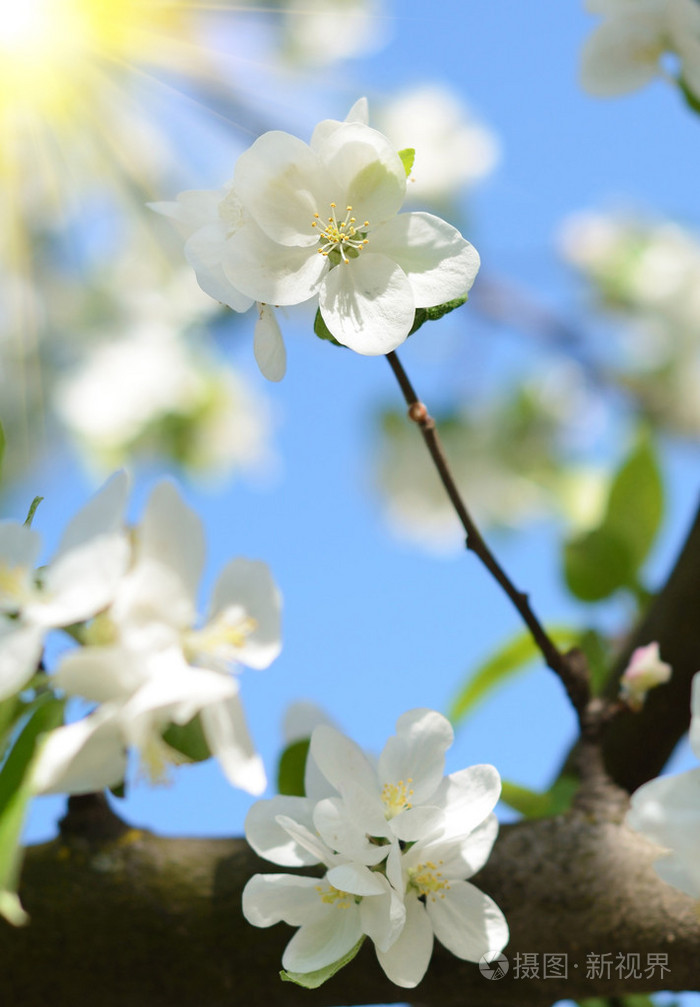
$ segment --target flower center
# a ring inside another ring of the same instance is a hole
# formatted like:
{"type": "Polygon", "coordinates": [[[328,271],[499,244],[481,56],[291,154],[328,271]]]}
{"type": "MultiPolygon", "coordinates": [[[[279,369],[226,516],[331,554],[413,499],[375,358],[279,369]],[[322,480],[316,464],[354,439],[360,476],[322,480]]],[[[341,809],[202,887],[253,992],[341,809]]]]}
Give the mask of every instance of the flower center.
{"type": "Polygon", "coordinates": [[[27,585],[28,569],[22,565],[10,566],[0,562],[0,611],[15,613],[20,609],[23,602],[28,602],[31,597],[31,593],[27,585]]]}
{"type": "Polygon", "coordinates": [[[438,868],[444,862],[440,860],[438,866],[433,861],[428,861],[408,870],[408,885],[418,892],[420,896],[424,896],[436,902],[438,896],[444,899],[446,891],[450,889],[449,882],[438,868]]]}
{"type": "Polygon", "coordinates": [[[323,903],[333,905],[339,908],[345,909],[351,906],[355,901],[355,896],[346,892],[337,889],[329,884],[324,885],[316,885],[315,889],[318,893],[323,903]]]}
{"type": "Polygon", "coordinates": [[[184,648],[187,656],[193,658],[197,654],[205,653],[229,661],[237,660],[238,653],[245,645],[248,637],[257,627],[257,621],[249,616],[241,616],[240,609],[224,610],[206,626],[199,630],[190,630],[184,634],[184,648]]]}
{"type": "Polygon", "coordinates": [[[368,245],[367,231],[370,222],[366,220],[358,227],[356,218],[351,215],[353,206],[346,206],[346,215],[342,221],[338,221],[336,212],[337,206],[333,201],[330,205],[331,214],[327,219],[327,224],[321,229],[322,225],[319,214],[314,212],[314,219],[311,224],[312,228],[319,229],[319,254],[330,256],[335,253],[334,257],[347,264],[350,257],[356,257],[364,246],[368,245]]]}
{"type": "Polygon", "coordinates": [[[385,807],[385,815],[388,820],[394,817],[404,810],[412,808],[412,804],[410,800],[413,794],[413,790],[409,786],[413,781],[409,777],[405,783],[402,779],[396,784],[384,784],[381,797],[385,807]]]}

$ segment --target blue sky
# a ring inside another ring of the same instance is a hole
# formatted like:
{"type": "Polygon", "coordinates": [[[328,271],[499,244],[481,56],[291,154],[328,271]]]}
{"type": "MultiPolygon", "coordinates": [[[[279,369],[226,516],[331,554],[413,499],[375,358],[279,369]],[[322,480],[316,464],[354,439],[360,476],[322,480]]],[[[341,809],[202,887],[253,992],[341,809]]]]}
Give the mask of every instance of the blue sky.
{"type": "MultiPolygon", "coordinates": [[[[278,419],[279,475],[266,487],[238,481],[209,492],[188,485],[184,491],[208,529],[209,559],[203,597],[223,562],[237,554],[267,560],[284,594],[284,652],[268,671],[244,673],[242,690],[251,728],[271,777],[281,742],[280,721],[289,702],[313,698],[361,745],[379,751],[401,712],[418,705],[444,710],[467,671],[520,626],[514,610],[471,555],[437,559],[393,538],[386,528],[370,480],[372,417],[376,408],[402,404],[385,360],[360,357],[321,343],[311,335],[309,314],[291,311],[283,322],[289,354],[288,374],[280,385],[265,387],[278,419]]],[[[550,304],[572,310],[572,283],[554,253],[553,234],[565,213],[622,200],[698,223],[697,168],[700,122],[686,111],[674,90],[660,82],[626,98],[601,102],[582,93],[577,82],[578,52],[593,22],[576,3],[456,0],[430,5],[410,0],[389,9],[394,40],[379,54],[329,70],[322,84],[264,93],[259,100],[272,126],[297,129],[305,138],[319,117],[342,118],[358,95],[381,96],[416,81],[438,80],[451,86],[498,135],[503,149],[500,166],[469,198],[467,235],[481,252],[484,270],[513,278],[550,304]]],[[[573,718],[559,684],[545,668],[537,668],[488,701],[459,732],[448,758],[448,770],[491,761],[508,780],[535,787],[544,786],[573,739],[573,718]]],[[[153,789],[137,781],[119,809],[129,821],[168,834],[239,835],[250,798],[229,788],[215,764],[178,770],[169,786],[153,789]]],[[[504,340],[496,354],[506,372],[514,343],[511,335],[491,335],[472,319],[468,307],[417,335],[399,354],[422,396],[434,407],[440,400],[445,354],[458,342],[461,367],[481,352],[478,339],[504,340]]],[[[540,526],[494,544],[517,585],[529,591],[537,612],[549,623],[587,616],[562,593],[553,530],[540,526]]],[[[76,459],[63,453],[26,481],[12,499],[18,517],[35,492],[46,496],[35,522],[50,547],[69,515],[93,488],[76,459]]],[[[660,575],[680,541],[693,510],[699,471],[696,451],[676,449],[669,454],[670,520],[651,565],[660,575]]],[[[247,137],[225,127],[191,170],[191,186],[205,188],[222,184],[247,137]]],[[[221,332],[232,361],[259,384],[252,356],[252,319],[221,332]]],[[[64,803],[58,797],[36,801],[26,836],[31,841],[48,837],[64,803]]],[[[134,474],[134,517],[158,474],[140,470],[134,474]]],[[[189,114],[165,105],[185,142],[189,114]]],[[[600,449],[614,456],[624,447],[615,443],[600,449]]]]}

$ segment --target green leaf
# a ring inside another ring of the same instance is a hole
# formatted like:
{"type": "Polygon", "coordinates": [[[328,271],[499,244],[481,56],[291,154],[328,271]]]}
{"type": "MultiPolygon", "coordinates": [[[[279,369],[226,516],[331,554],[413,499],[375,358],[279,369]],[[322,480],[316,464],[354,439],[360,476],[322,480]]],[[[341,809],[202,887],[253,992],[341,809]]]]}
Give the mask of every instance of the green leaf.
{"type": "Polygon", "coordinates": [[[588,602],[599,601],[624,588],[634,591],[640,601],[644,602],[644,591],[639,580],[639,570],[653,544],[661,523],[664,507],[662,479],[654,445],[648,435],[642,433],[612,479],[605,514],[599,526],[568,541],[564,546],[564,576],[570,591],[581,600],[588,602]]]}
{"type": "Polygon", "coordinates": [[[62,724],[64,703],[46,693],[32,704],[34,708],[17,738],[13,747],[0,772],[0,913],[12,924],[18,926],[26,922],[27,918],[16,893],[21,861],[20,839],[27,809],[34,792],[31,779],[33,762],[37,751],[37,744],[41,735],[62,724]]]}
{"type": "Polygon", "coordinates": [[[162,733],[163,740],[173,749],[183,755],[191,762],[201,762],[210,758],[212,754],[203,729],[200,716],[197,715],[183,725],[173,723],[162,733]]]}
{"type": "Polygon", "coordinates": [[[417,331],[425,322],[437,320],[464,304],[468,299],[468,295],[465,295],[442,304],[427,308],[420,308],[416,309],[413,326],[409,332],[409,336],[417,331]]]}
{"type": "MultiPolygon", "coordinates": [[[[489,656],[474,672],[451,703],[447,715],[455,726],[489,693],[517,673],[524,670],[533,661],[541,656],[538,648],[529,631],[523,631],[489,656]]],[[[579,631],[573,628],[560,626],[547,630],[555,643],[564,647],[570,647],[577,643],[579,638],[579,631]]]]}
{"type": "Polygon", "coordinates": [[[343,346],[335,338],[327,327],[320,312],[320,309],[317,310],[314,322],[314,332],[318,338],[328,341],[337,346],[343,346]]]}
{"type": "Polygon", "coordinates": [[[406,148],[397,152],[402,162],[405,172],[407,178],[410,174],[415,160],[415,148],[406,148]]]}
{"type": "Polygon", "coordinates": [[[277,787],[279,794],[305,797],[305,786],[304,782],[306,762],[310,744],[310,738],[305,738],[291,743],[282,753],[279,760],[277,778],[277,787]]]}
{"type": "Polygon", "coordinates": [[[663,516],[664,504],[663,484],[656,452],[650,437],[643,435],[622,464],[613,481],[603,525],[607,529],[612,529],[625,539],[638,568],[647,556],[656,536],[663,516]]]}
{"type": "Polygon", "coordinates": [[[689,88],[682,77],[680,75],[677,80],[679,87],[688,106],[691,110],[697,114],[700,114],[700,101],[689,88]]]}
{"type": "Polygon", "coordinates": [[[35,496],[29,508],[27,516],[24,522],[25,526],[31,526],[34,517],[37,509],[40,504],[45,498],[41,496],[35,496]]]}
{"type": "Polygon", "coordinates": [[[627,587],[634,588],[636,581],[636,565],[633,552],[627,540],[613,529],[602,526],[571,540],[564,545],[564,574],[567,586],[573,595],[583,601],[594,602],[608,597],[620,588],[627,587]]]}
{"type": "Polygon", "coordinates": [[[281,970],[280,977],[283,981],[292,982],[300,986],[310,989],[318,988],[347,964],[357,955],[364,940],[364,934],[354,947],[341,958],[324,968],[308,973],[298,973],[281,970]]]}
{"type": "Polygon", "coordinates": [[[562,813],[569,808],[574,795],[579,788],[579,780],[571,776],[563,776],[556,780],[548,792],[538,792],[502,779],[501,800],[528,819],[544,817],[551,817],[562,813]]]}
{"type": "Polygon", "coordinates": [[[0,472],[1,472],[4,456],[6,445],[6,440],[4,430],[1,422],[0,424],[0,472]]]}

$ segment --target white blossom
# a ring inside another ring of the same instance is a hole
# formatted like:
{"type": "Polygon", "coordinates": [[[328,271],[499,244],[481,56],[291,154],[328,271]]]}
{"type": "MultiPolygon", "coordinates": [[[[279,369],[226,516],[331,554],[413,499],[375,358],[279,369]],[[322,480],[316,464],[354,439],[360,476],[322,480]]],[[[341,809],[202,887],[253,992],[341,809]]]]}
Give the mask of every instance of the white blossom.
{"type": "Polygon", "coordinates": [[[182,192],[176,202],[153,204],[153,208],[174,218],[186,236],[185,252],[203,289],[239,312],[258,302],[259,314],[254,343],[256,359],[266,377],[279,381],[285,370],[284,344],[271,305],[295,305],[317,297],[321,314],[334,339],[360,353],[374,356],[392,351],[406,338],[413,324],[416,308],[434,306],[467,294],[479,269],[479,254],[451,225],[428,213],[399,213],[407,192],[404,164],[389,139],[367,125],[367,104],[363,98],[354,105],[345,121],[325,120],[316,127],[309,145],[288,133],[268,131],[237,159],[232,183],[217,192],[182,192]]]}
{"type": "Polygon", "coordinates": [[[665,53],[671,53],[678,59],[682,81],[696,97],[700,96],[700,8],[695,0],[589,0],[587,7],[592,13],[601,14],[604,19],[585,43],[582,57],[581,78],[584,88],[592,94],[599,96],[619,95],[644,86],[657,76],[667,76],[661,60],[665,53]]]}
{"type": "Polygon", "coordinates": [[[309,972],[330,965],[351,950],[363,934],[373,939],[380,964],[393,982],[408,988],[417,985],[428,967],[435,936],[457,956],[476,962],[486,951],[503,948],[508,939],[508,928],[499,907],[466,880],[486,862],[499,827],[492,811],[500,792],[500,777],[492,766],[476,766],[444,777],[444,755],[454,736],[447,720],[435,711],[417,709],[401,716],[375,767],[358,746],[325,723],[314,729],[306,766],[306,797],[279,796],[253,805],[246,819],[246,838],[257,853],[282,866],[301,867],[321,863],[327,868],[323,880],[286,875],[257,875],[245,886],[243,908],[248,921],[263,927],[282,920],[302,928],[287,948],[282,965],[293,972],[309,972]]]}
{"type": "Polygon", "coordinates": [[[425,83],[399,92],[383,106],[378,117],[380,129],[399,149],[409,147],[416,150],[416,157],[407,189],[407,198],[441,202],[455,198],[462,187],[472,185],[492,171],[499,158],[499,146],[495,135],[475,118],[461,102],[455,92],[443,85],[425,83]]]}
{"type": "Polygon", "coordinates": [[[126,748],[136,747],[152,777],[159,778],[176,755],[161,736],[169,724],[184,725],[199,715],[204,736],[230,782],[257,794],[265,787],[265,776],[246,726],[235,672],[240,665],[265,669],[280,651],[280,598],[267,566],[261,562],[235,558],[225,566],[215,584],[207,620],[198,626],[196,593],[204,561],[204,537],[200,519],[183,501],[173,484],[166,480],[154,487],[139,525],[132,530],[131,565],[119,583],[111,604],[81,632],[84,645],[64,655],[52,679],[68,696],[79,696],[99,706],[84,722],[59,729],[46,745],[37,775],[43,790],[94,790],[96,776],[104,787],[122,778],[126,748]]]}
{"type": "MultiPolygon", "coordinates": [[[[659,857],[653,866],[661,879],[700,901],[700,768],[695,768],[674,776],[663,776],[645,783],[631,797],[631,807],[626,819],[628,825],[645,836],[660,847],[659,857]]],[[[695,755],[700,759],[700,672],[694,676],[692,687],[690,741],[695,755]]]]}
{"type": "Polygon", "coordinates": [[[40,536],[34,529],[15,521],[0,521],[0,699],[18,692],[35,673],[47,630],[57,627],[67,627],[93,617],[110,604],[128,564],[129,546],[123,522],[128,484],[127,475],[118,472],[73,518],[65,529],[54,558],[38,572],[36,568],[41,544],[40,536]]]}

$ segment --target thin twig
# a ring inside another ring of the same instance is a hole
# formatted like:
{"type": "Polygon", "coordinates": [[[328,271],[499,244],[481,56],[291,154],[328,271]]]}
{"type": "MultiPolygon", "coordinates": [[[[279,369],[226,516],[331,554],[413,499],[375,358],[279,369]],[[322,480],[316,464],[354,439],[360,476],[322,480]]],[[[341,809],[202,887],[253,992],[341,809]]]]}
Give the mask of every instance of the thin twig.
{"type": "Polygon", "coordinates": [[[578,649],[563,654],[552,640],[532,610],[527,594],[517,589],[487,545],[469,513],[452,476],[436,427],[435,421],[417,395],[396,353],[392,351],[386,355],[408,406],[408,417],[418,425],[441,481],[466,533],[466,547],[478,557],[510,599],[526,624],[547,665],[559,676],[581,721],[582,717],[590,698],[589,676],[584,655],[578,649]]]}

